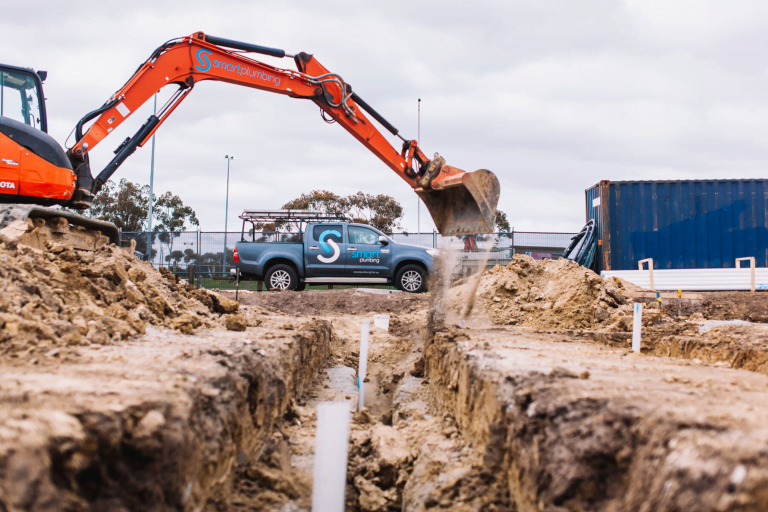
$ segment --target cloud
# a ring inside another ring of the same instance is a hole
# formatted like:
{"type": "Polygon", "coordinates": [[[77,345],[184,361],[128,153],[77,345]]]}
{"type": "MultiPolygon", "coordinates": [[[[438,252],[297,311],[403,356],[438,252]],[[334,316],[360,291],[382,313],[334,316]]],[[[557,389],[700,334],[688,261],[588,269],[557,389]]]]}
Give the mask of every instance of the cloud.
{"type": "MultiPolygon", "coordinates": [[[[422,98],[422,147],[428,155],[439,151],[451,164],[469,170],[488,168],[499,176],[502,186],[501,207],[518,230],[576,231],[584,223],[584,189],[603,179],[761,178],[768,163],[768,58],[765,53],[768,5],[758,1],[658,0],[597,1],[515,0],[435,3],[421,0],[361,3],[296,1],[289,3],[240,1],[213,3],[194,0],[180,4],[139,0],[132,3],[35,1],[6,6],[1,20],[4,62],[49,70],[46,88],[51,134],[62,143],[81,116],[102,104],[163,41],[200,30],[223,37],[309,53],[348,81],[362,97],[401,130],[404,137],[416,137],[416,98],[422,98]]],[[[317,187],[345,194],[360,191],[391,194],[405,206],[407,229],[416,229],[416,197],[408,186],[341,128],[324,124],[314,104],[220,83],[201,83],[158,132],[155,165],[155,191],[172,190],[196,209],[204,230],[223,229],[227,153],[235,155],[230,176],[229,226],[238,226],[237,214],[245,208],[276,208],[290,199],[317,187]]],[[[93,152],[94,168],[107,164],[115,147],[152,113],[151,100],[93,152]]],[[[150,148],[145,146],[129,159],[115,176],[148,183],[150,148]]],[[[293,68],[291,60],[265,59],[276,65],[293,68]]],[[[171,94],[163,90],[161,104],[171,94]]]]}

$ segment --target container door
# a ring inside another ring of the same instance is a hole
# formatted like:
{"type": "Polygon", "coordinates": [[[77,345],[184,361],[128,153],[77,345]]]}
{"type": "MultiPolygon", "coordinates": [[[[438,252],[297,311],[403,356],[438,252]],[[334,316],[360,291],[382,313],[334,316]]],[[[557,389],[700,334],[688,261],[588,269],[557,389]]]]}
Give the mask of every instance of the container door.
{"type": "Polygon", "coordinates": [[[350,277],[389,277],[391,257],[389,245],[382,245],[379,241],[380,233],[368,228],[357,226],[348,226],[348,244],[346,254],[346,274],[350,277]]]}
{"type": "Polygon", "coordinates": [[[344,242],[342,224],[324,224],[313,226],[306,239],[305,258],[305,270],[307,278],[328,276],[341,277],[345,276],[345,255],[347,246],[344,242]]]}
{"type": "Polygon", "coordinates": [[[597,246],[595,254],[595,263],[592,269],[599,273],[603,268],[603,250],[602,209],[602,197],[601,182],[590,188],[585,191],[586,197],[586,221],[594,220],[596,224],[596,236],[597,246]]]}

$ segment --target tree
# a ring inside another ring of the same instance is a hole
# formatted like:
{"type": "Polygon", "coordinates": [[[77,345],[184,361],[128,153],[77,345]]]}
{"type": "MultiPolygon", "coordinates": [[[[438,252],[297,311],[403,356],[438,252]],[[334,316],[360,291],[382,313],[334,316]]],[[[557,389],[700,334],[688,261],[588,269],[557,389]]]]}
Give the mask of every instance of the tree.
{"type": "Polygon", "coordinates": [[[87,214],[91,217],[111,222],[124,231],[133,232],[146,230],[149,201],[149,187],[132,183],[123,178],[116,184],[108,180],[94,199],[93,203],[87,214]]]}
{"type": "Polygon", "coordinates": [[[307,194],[303,194],[299,197],[287,203],[281,208],[286,209],[311,210],[311,211],[338,215],[343,215],[347,212],[345,212],[341,197],[329,191],[321,190],[315,190],[307,194]]]}
{"type": "Polygon", "coordinates": [[[344,198],[343,197],[341,204],[354,222],[363,223],[368,224],[384,232],[390,233],[396,228],[401,228],[400,221],[403,215],[403,208],[395,199],[388,195],[380,194],[375,196],[359,192],[344,198]]]}
{"type": "Polygon", "coordinates": [[[496,232],[511,232],[511,227],[506,214],[500,210],[496,210],[495,217],[495,224],[496,232]]]}
{"type": "MultiPolygon", "coordinates": [[[[161,242],[166,244],[169,256],[173,254],[173,240],[178,237],[181,231],[187,230],[187,224],[191,226],[199,226],[199,222],[194,211],[191,207],[184,205],[183,201],[178,196],[174,195],[169,191],[159,197],[155,203],[154,211],[158,221],[156,230],[162,232],[157,235],[161,242]]],[[[177,251],[182,255],[176,261],[180,260],[183,256],[183,252],[177,251]]],[[[165,261],[170,261],[167,257],[165,261]]]]}
{"type": "MultiPolygon", "coordinates": [[[[403,215],[402,206],[393,198],[384,194],[372,195],[359,192],[346,197],[342,197],[332,192],[323,190],[315,190],[303,195],[283,205],[282,209],[298,209],[349,217],[355,222],[368,224],[390,234],[394,229],[400,228],[400,221],[403,215]]],[[[285,227],[276,222],[275,229],[280,229],[285,227]]]]}

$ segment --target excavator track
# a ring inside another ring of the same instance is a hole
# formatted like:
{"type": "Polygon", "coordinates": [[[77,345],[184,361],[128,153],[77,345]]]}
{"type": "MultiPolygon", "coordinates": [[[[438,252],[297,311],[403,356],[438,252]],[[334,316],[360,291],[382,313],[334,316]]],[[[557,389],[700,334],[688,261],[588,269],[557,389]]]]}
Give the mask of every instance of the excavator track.
{"type": "Polygon", "coordinates": [[[120,246],[120,234],[118,228],[112,223],[92,218],[65,210],[25,204],[0,204],[0,236],[45,251],[48,242],[65,244],[80,250],[95,250],[104,245],[112,243],[120,246]]]}

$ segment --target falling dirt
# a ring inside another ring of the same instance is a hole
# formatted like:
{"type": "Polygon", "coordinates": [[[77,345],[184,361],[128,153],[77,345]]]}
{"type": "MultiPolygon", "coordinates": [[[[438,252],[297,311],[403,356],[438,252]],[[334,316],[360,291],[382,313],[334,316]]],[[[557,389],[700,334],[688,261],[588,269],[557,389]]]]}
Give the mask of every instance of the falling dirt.
{"type": "Polygon", "coordinates": [[[486,268],[492,245],[488,244],[486,248],[482,253],[478,265],[478,270],[476,274],[469,278],[469,284],[465,293],[464,302],[461,312],[461,320],[466,320],[472,312],[476,301],[476,293],[481,281],[486,268]]]}

